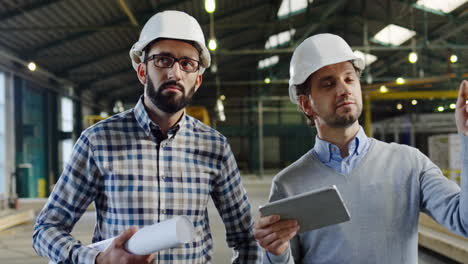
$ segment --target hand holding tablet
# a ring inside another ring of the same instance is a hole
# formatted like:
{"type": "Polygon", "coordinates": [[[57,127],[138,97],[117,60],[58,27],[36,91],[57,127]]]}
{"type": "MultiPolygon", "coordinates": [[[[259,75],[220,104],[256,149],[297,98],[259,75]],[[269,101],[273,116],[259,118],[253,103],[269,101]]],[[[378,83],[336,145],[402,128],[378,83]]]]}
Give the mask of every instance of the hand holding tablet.
{"type": "Polygon", "coordinates": [[[262,215],[262,216],[279,215],[281,220],[293,219],[298,221],[300,228],[298,233],[304,232],[339,223],[345,222],[350,220],[350,216],[346,207],[336,186],[332,185],[333,186],[326,187],[283,199],[272,202],[260,207],[259,209],[262,215]]]}

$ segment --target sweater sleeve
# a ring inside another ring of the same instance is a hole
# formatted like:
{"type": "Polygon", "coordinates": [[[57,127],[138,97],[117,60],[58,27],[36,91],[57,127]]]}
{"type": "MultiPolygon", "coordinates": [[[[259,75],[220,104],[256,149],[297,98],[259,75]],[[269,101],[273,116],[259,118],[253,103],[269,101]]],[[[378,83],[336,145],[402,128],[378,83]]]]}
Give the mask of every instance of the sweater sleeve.
{"type": "Polygon", "coordinates": [[[423,154],[422,169],[420,176],[421,196],[421,210],[429,215],[439,223],[455,233],[463,236],[468,237],[468,148],[468,137],[460,134],[461,140],[461,185],[459,186],[454,182],[449,180],[444,176],[439,168],[425,156],[423,154]]]}

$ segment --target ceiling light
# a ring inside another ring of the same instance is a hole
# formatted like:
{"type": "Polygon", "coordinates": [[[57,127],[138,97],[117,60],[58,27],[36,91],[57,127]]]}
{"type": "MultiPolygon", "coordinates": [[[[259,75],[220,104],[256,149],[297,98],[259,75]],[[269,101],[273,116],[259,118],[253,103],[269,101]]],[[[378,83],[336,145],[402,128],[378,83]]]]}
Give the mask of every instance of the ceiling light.
{"type": "Polygon", "coordinates": [[[405,79],[401,77],[399,77],[396,79],[396,83],[400,85],[404,84],[405,83],[405,79]]]}
{"type": "Polygon", "coordinates": [[[446,109],[442,106],[439,106],[437,109],[438,112],[442,112],[446,109]]]}
{"type": "Polygon", "coordinates": [[[35,71],[37,68],[36,64],[34,62],[30,62],[28,65],[28,69],[31,71],[35,71]]]}
{"type": "Polygon", "coordinates": [[[414,99],[411,101],[412,106],[413,105],[417,105],[418,101],[414,99]]]}
{"type": "Polygon", "coordinates": [[[215,39],[210,39],[208,44],[208,48],[212,51],[216,50],[217,48],[217,43],[215,39]]]}
{"type": "Polygon", "coordinates": [[[409,62],[413,64],[417,62],[418,58],[418,57],[417,53],[413,51],[414,52],[410,52],[408,56],[408,58],[409,62]]]}
{"type": "Polygon", "coordinates": [[[388,88],[384,85],[381,85],[379,89],[380,93],[387,93],[388,92],[388,88]]]}
{"type": "Polygon", "coordinates": [[[267,76],[264,80],[265,85],[266,84],[270,84],[271,83],[271,79],[268,77],[267,76]]]}
{"type": "Polygon", "coordinates": [[[205,0],[205,9],[207,13],[214,13],[214,12],[216,8],[216,4],[215,0],[205,0]]]}
{"type": "Polygon", "coordinates": [[[456,108],[456,104],[453,103],[449,105],[449,108],[453,110],[454,109],[456,108]]]}
{"type": "Polygon", "coordinates": [[[458,60],[458,56],[456,54],[452,54],[450,57],[450,62],[452,63],[456,63],[458,60]]]}
{"type": "Polygon", "coordinates": [[[399,102],[396,106],[396,109],[401,110],[403,109],[403,105],[400,103],[399,102]]]}
{"type": "Polygon", "coordinates": [[[398,46],[402,44],[408,40],[409,39],[416,35],[416,32],[403,27],[392,24],[389,24],[384,28],[374,35],[374,39],[381,43],[393,45],[398,46]]]}
{"type": "Polygon", "coordinates": [[[224,95],[220,95],[220,100],[224,101],[226,98],[226,96],[224,95]]]}

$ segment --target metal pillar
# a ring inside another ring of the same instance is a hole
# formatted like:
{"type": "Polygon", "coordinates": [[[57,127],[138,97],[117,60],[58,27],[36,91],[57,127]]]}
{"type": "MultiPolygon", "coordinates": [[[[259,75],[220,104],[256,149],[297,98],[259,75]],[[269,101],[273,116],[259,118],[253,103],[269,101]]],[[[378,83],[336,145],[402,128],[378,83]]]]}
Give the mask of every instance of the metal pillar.
{"type": "Polygon", "coordinates": [[[263,177],[264,173],[264,163],[263,142],[263,102],[261,97],[259,97],[258,102],[257,113],[258,111],[258,145],[259,151],[258,149],[259,157],[259,171],[258,175],[260,178],[263,177]]]}

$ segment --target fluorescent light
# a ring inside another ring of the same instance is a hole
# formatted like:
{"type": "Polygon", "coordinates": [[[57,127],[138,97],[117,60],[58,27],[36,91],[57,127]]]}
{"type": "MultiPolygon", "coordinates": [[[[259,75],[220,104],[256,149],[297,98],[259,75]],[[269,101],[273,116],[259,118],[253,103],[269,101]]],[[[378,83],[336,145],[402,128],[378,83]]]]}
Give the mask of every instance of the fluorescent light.
{"type": "Polygon", "coordinates": [[[380,93],[387,93],[388,92],[388,88],[384,85],[381,85],[379,89],[380,93]]]}
{"type": "Polygon", "coordinates": [[[207,13],[213,13],[215,10],[216,9],[216,5],[215,0],[205,0],[205,9],[207,13]]]}
{"type": "Polygon", "coordinates": [[[292,37],[295,34],[296,30],[294,29],[290,29],[292,30],[284,31],[283,32],[273,35],[271,35],[265,44],[265,48],[267,49],[274,48],[278,46],[282,45],[290,41],[292,37]]]}
{"type": "Polygon", "coordinates": [[[367,66],[371,64],[377,60],[379,58],[376,56],[368,53],[364,53],[358,50],[357,50],[353,52],[356,56],[360,58],[365,62],[366,66],[367,66]]]}
{"type": "Polygon", "coordinates": [[[300,12],[300,11],[304,11],[307,7],[308,1],[306,0],[283,0],[278,11],[277,16],[278,18],[282,18],[287,17],[292,14],[296,13],[296,14],[300,12]]]}
{"type": "Polygon", "coordinates": [[[418,5],[423,6],[427,8],[435,10],[439,10],[445,13],[449,13],[468,1],[468,0],[419,0],[415,3],[418,5]]]}
{"type": "Polygon", "coordinates": [[[416,52],[410,52],[408,56],[408,58],[409,62],[413,64],[417,62],[418,58],[418,56],[416,52]]]}
{"type": "Polygon", "coordinates": [[[450,57],[450,62],[452,63],[456,63],[458,60],[458,56],[456,54],[452,54],[450,57]]]}
{"type": "Polygon", "coordinates": [[[403,43],[409,39],[416,35],[416,32],[403,27],[392,24],[389,24],[384,28],[377,33],[374,37],[376,40],[385,44],[389,44],[397,46],[401,45],[403,43]]]}
{"type": "Polygon", "coordinates": [[[208,48],[212,51],[216,50],[217,48],[217,43],[215,39],[210,39],[208,44],[208,48]]]}
{"type": "Polygon", "coordinates": [[[274,65],[278,63],[279,61],[279,56],[277,55],[270,57],[259,61],[258,66],[259,69],[263,69],[274,65]]]}
{"type": "Polygon", "coordinates": [[[28,69],[31,71],[35,71],[37,67],[35,63],[34,62],[30,62],[29,64],[28,62],[28,69]]]}

